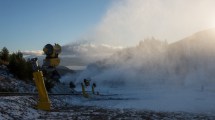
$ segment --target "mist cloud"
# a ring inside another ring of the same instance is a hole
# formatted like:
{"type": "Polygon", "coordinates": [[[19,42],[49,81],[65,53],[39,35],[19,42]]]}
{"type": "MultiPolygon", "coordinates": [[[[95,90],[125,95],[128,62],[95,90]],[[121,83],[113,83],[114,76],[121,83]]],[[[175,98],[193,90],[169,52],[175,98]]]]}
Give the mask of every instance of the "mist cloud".
{"type": "Polygon", "coordinates": [[[139,41],[149,38],[154,37],[162,41],[166,40],[170,43],[177,41],[196,32],[215,26],[215,1],[213,0],[174,0],[118,0],[114,1],[101,20],[95,28],[92,28],[91,32],[81,36],[79,40],[84,42],[69,44],[64,46],[64,52],[69,55],[81,57],[80,59],[83,59],[91,61],[95,61],[103,58],[107,55],[114,53],[116,49],[111,48],[118,48],[113,46],[120,46],[127,47],[134,46],[138,45],[139,41]],[[104,47],[104,45],[108,45],[110,47],[104,47]]]}
{"type": "Polygon", "coordinates": [[[39,56],[43,55],[43,51],[41,50],[27,50],[25,51],[21,51],[23,55],[28,55],[39,56]]]}
{"type": "Polygon", "coordinates": [[[96,62],[92,64],[88,65],[87,69],[80,74],[76,76],[76,81],[77,83],[81,81],[85,78],[90,78],[98,83],[103,85],[112,87],[117,86],[127,86],[131,85],[138,86],[148,86],[148,87],[164,85],[173,86],[190,86],[198,88],[201,86],[209,86],[215,84],[213,71],[215,70],[214,59],[215,61],[215,50],[214,46],[215,40],[215,29],[210,29],[206,31],[199,32],[176,43],[170,44],[153,38],[144,40],[140,42],[138,46],[126,48],[121,51],[117,52],[110,57],[106,59],[96,62]]]}
{"type": "Polygon", "coordinates": [[[98,43],[102,43],[112,45],[119,45],[130,46],[137,45],[140,40],[144,40],[145,38],[149,38],[153,36],[162,40],[166,40],[169,42],[174,42],[192,34],[198,31],[206,29],[211,27],[215,27],[215,1],[213,0],[151,0],[122,0],[118,1],[113,1],[113,3],[109,10],[107,11],[102,20],[95,29],[94,33],[84,38],[98,43]]]}
{"type": "Polygon", "coordinates": [[[90,63],[96,62],[98,60],[104,59],[108,57],[114,53],[123,49],[123,47],[117,46],[111,46],[106,44],[102,44],[84,43],[73,43],[68,45],[62,46],[62,53],[60,57],[61,57],[63,63],[61,64],[66,65],[86,65],[90,63]]]}
{"type": "MultiPolygon", "coordinates": [[[[140,95],[144,96],[144,102],[139,102],[138,106],[147,101],[151,101],[149,96],[155,96],[152,104],[147,104],[150,106],[154,106],[154,99],[158,99],[164,96],[164,100],[156,102],[159,109],[165,109],[167,105],[162,108],[162,104],[165,103],[172,103],[166,100],[174,98],[171,107],[176,108],[184,108],[190,112],[187,108],[192,108],[196,109],[200,99],[196,101],[199,95],[206,94],[203,89],[214,91],[214,87],[215,83],[214,78],[215,64],[214,66],[215,56],[215,29],[201,32],[190,36],[193,33],[212,27],[215,20],[214,14],[215,8],[215,0],[129,0],[119,0],[115,1],[102,20],[95,29],[94,33],[86,36],[83,36],[84,40],[94,42],[98,44],[107,44],[111,46],[127,46],[123,49],[116,52],[107,58],[88,65],[86,69],[80,73],[67,76],[67,81],[71,80],[79,86],[83,79],[90,78],[92,82],[96,82],[103,92],[106,86],[108,92],[115,93],[114,88],[120,88],[122,95],[127,93],[127,94],[131,95],[133,87],[135,88],[135,94],[139,97],[140,95]],[[184,88],[189,88],[193,90],[202,91],[201,94],[197,93],[194,99],[190,99],[193,93],[184,88]],[[174,97],[178,95],[178,88],[185,89],[179,97],[174,97]],[[170,44],[164,41],[160,41],[160,39],[170,42],[180,41],[170,44]],[[187,105],[189,99],[192,104],[187,105]],[[189,36],[188,38],[181,40],[183,38],[189,36]],[[143,39],[145,41],[138,42],[143,39]],[[155,93],[150,92],[155,90],[155,93]],[[138,90],[142,89],[144,92],[138,90]],[[160,92],[164,90],[165,88],[165,92],[160,92]]],[[[92,44],[85,45],[80,44],[66,46],[68,53],[71,53],[76,56],[93,56],[99,54],[105,53],[104,49],[96,49],[100,51],[95,51],[96,47],[92,44]]],[[[202,97],[201,101],[208,101],[200,107],[200,109],[205,108],[212,110],[211,105],[207,104],[209,100],[202,97]]],[[[124,104],[124,106],[131,106],[128,104],[124,104]]],[[[90,57],[82,57],[86,59],[90,57]]],[[[96,100],[96,106],[98,103],[96,100]]]]}

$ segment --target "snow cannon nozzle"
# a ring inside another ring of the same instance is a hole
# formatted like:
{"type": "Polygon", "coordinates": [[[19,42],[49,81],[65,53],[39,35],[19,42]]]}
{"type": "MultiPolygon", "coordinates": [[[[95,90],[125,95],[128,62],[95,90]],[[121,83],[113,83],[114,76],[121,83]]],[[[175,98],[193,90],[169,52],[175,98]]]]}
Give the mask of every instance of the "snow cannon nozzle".
{"type": "Polygon", "coordinates": [[[96,83],[93,83],[93,87],[96,87],[96,83]]]}
{"type": "Polygon", "coordinates": [[[38,71],[39,70],[38,65],[38,58],[31,58],[30,61],[31,62],[33,71],[38,71]]]}
{"type": "Polygon", "coordinates": [[[38,58],[31,58],[32,63],[33,62],[38,60],[38,58]]]}
{"type": "Polygon", "coordinates": [[[85,86],[89,86],[90,85],[90,81],[92,81],[88,79],[84,79],[84,82],[85,86]]]}

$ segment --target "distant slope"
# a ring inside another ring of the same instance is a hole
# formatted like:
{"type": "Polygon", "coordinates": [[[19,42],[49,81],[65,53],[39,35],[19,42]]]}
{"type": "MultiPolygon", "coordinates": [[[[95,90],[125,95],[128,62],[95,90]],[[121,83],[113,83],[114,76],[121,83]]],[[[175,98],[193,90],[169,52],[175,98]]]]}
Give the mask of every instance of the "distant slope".
{"type": "Polygon", "coordinates": [[[57,70],[61,76],[63,76],[70,73],[71,74],[75,73],[76,72],[64,66],[59,66],[58,65],[57,70]]]}
{"type": "Polygon", "coordinates": [[[179,51],[184,54],[188,54],[188,52],[192,52],[190,54],[198,52],[200,54],[208,55],[212,55],[215,51],[215,28],[211,29],[209,29],[204,31],[198,32],[193,35],[183,39],[179,41],[169,45],[170,51],[179,51]]]}
{"type": "Polygon", "coordinates": [[[202,79],[210,79],[212,75],[213,76],[214,76],[212,71],[214,71],[215,69],[215,64],[214,66],[215,58],[215,28],[211,29],[209,29],[204,31],[198,32],[193,35],[174,43],[169,45],[168,50],[168,56],[167,56],[169,60],[170,68],[173,71],[169,74],[178,74],[178,77],[180,77],[180,79],[185,79],[192,74],[196,74],[197,75],[193,78],[199,77],[202,79]],[[201,77],[205,77],[206,78],[201,78],[201,77]]]}

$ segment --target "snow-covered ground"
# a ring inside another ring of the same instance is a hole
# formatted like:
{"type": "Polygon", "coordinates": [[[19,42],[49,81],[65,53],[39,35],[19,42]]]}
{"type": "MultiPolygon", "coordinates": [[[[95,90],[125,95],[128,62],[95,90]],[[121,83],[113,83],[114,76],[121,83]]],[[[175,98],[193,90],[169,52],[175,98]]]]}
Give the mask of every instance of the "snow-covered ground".
{"type": "MultiPolygon", "coordinates": [[[[130,109],[143,110],[149,110],[167,112],[186,112],[195,113],[214,114],[215,116],[215,93],[213,89],[205,88],[195,88],[197,89],[191,88],[174,88],[176,87],[169,88],[165,87],[147,88],[135,88],[131,89],[125,88],[113,88],[103,89],[99,87],[95,90],[100,92],[100,94],[105,94],[110,96],[93,96],[92,95],[90,99],[75,97],[77,98],[72,97],[73,99],[68,98],[67,102],[72,104],[81,105],[92,106],[90,105],[108,108],[130,109]]],[[[91,89],[86,89],[89,90],[91,89]]]]}
{"type": "MultiPolygon", "coordinates": [[[[34,107],[37,105],[38,97],[36,96],[0,96],[0,120],[8,119],[9,120],[21,120],[25,119],[29,120],[36,119],[51,119],[49,120],[58,119],[111,119],[154,119],[152,120],[161,119],[165,119],[169,120],[176,119],[187,119],[185,120],[200,119],[198,120],[206,119],[215,120],[215,93],[213,87],[206,87],[186,88],[168,87],[162,86],[164,87],[159,86],[151,88],[149,86],[135,87],[106,87],[98,85],[96,86],[95,91],[100,93],[100,95],[90,95],[90,98],[85,98],[81,95],[61,96],[50,96],[52,106],[51,111],[46,111],[38,110],[34,107]]],[[[17,80],[10,78],[9,80],[8,78],[1,81],[4,85],[11,86],[15,88],[19,88],[18,91],[21,92],[32,89],[32,85],[24,84],[17,80]],[[23,85],[26,87],[17,87],[23,85]],[[11,81],[11,84],[7,83],[11,81]]],[[[62,91],[66,92],[65,89],[67,88],[62,89],[58,86],[58,92],[63,93],[62,91]]],[[[79,86],[78,84],[76,90],[81,92],[80,84],[79,86]]],[[[89,91],[92,89],[88,88],[85,90],[89,91]]]]}
{"type": "Polygon", "coordinates": [[[7,70],[6,66],[4,66],[0,65],[0,92],[33,92],[35,91],[35,87],[34,83],[27,83],[22,80],[19,80],[13,77],[13,75],[7,70]]]}
{"type": "MultiPolygon", "coordinates": [[[[88,119],[104,120],[119,119],[150,119],[155,120],[159,119],[168,120],[176,119],[185,120],[213,120],[215,119],[215,115],[213,114],[196,113],[182,112],[167,112],[147,110],[130,109],[114,108],[109,107],[111,108],[98,107],[91,105],[92,106],[86,105],[88,106],[82,105],[76,105],[69,103],[67,103],[68,99],[70,99],[70,101],[76,101],[77,99],[81,99],[86,101],[90,101],[89,99],[87,100],[85,98],[74,96],[52,96],[50,97],[52,105],[52,107],[51,111],[43,111],[35,109],[37,98],[36,96],[18,96],[2,97],[1,95],[0,104],[0,119],[2,120],[6,119],[11,120],[21,120],[26,119],[24,120],[41,119],[51,120],[56,119],[79,119],[83,120],[88,119]]],[[[104,102],[112,102],[109,100],[101,100],[104,102]]]]}

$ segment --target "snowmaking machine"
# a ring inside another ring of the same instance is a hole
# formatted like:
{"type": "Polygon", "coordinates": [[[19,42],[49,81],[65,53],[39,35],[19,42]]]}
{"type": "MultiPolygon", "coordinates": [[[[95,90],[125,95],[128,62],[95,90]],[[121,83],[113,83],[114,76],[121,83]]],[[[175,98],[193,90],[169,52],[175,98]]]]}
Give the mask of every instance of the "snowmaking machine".
{"type": "Polygon", "coordinates": [[[86,79],[84,79],[84,83],[81,83],[82,90],[82,94],[85,98],[89,98],[89,94],[86,92],[85,87],[88,87],[90,84],[90,80],[86,79]]]}
{"type": "MultiPolygon", "coordinates": [[[[82,94],[85,98],[89,98],[91,96],[86,92],[85,88],[89,86],[90,86],[90,84],[91,80],[89,79],[84,79],[82,83],[81,84],[82,90],[82,94]]],[[[99,92],[95,93],[96,83],[93,83],[91,89],[92,89],[91,92],[92,90],[92,95],[99,95],[99,92]]]]}
{"type": "Polygon", "coordinates": [[[44,53],[46,56],[46,58],[44,60],[43,66],[50,67],[55,67],[59,65],[60,61],[60,58],[59,60],[58,56],[61,52],[61,46],[59,44],[55,44],[54,46],[50,44],[46,44],[48,45],[45,45],[43,49],[44,53]]]}
{"type": "Polygon", "coordinates": [[[60,58],[59,60],[58,56],[61,52],[61,46],[58,44],[53,45],[49,44],[48,44],[46,45],[45,45],[43,49],[44,53],[46,56],[46,57],[43,61],[42,69],[45,79],[46,88],[47,88],[49,92],[51,88],[57,83],[59,83],[59,80],[61,76],[60,75],[56,69],[56,65],[57,67],[60,63],[60,58]]]}
{"type": "Polygon", "coordinates": [[[47,91],[47,89],[49,89],[53,87],[55,83],[59,82],[60,76],[56,69],[56,66],[58,66],[60,62],[60,60],[58,57],[58,56],[61,52],[61,47],[59,44],[55,44],[54,46],[50,44],[47,44],[43,49],[44,53],[46,56],[46,57],[43,62],[42,68],[40,67],[39,67],[37,58],[32,58],[31,61],[33,71],[33,75],[38,92],[39,96],[39,100],[37,108],[43,110],[48,110],[52,109],[49,107],[51,106],[47,91]]]}

